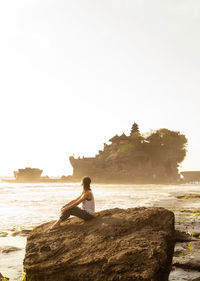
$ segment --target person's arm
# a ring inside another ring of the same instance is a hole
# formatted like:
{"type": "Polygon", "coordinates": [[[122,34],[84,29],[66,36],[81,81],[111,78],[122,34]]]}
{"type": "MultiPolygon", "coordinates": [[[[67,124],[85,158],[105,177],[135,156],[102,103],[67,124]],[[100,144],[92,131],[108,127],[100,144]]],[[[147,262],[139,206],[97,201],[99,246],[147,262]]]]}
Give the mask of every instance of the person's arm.
{"type": "Polygon", "coordinates": [[[70,205],[76,201],[81,197],[83,193],[80,195],[80,196],[66,204],[61,207],[61,212],[62,210],[62,209],[66,207],[68,205],[70,205]]]}
{"type": "Polygon", "coordinates": [[[83,193],[85,194],[81,194],[81,196],[79,196],[76,200],[75,199],[73,203],[67,206],[62,208],[61,211],[63,212],[77,206],[82,202],[86,200],[88,196],[88,192],[83,193]]]}
{"type": "Polygon", "coordinates": [[[68,203],[68,205],[70,205],[81,198],[82,194],[80,196],[73,200],[68,203]]]}

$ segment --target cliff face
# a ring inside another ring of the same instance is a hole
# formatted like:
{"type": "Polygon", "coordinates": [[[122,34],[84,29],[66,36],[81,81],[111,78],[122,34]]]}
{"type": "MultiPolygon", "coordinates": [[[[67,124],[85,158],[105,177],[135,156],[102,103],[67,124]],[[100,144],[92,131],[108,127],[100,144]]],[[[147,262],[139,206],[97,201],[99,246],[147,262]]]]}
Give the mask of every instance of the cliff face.
{"type": "Polygon", "coordinates": [[[75,159],[74,157],[70,157],[70,161],[73,168],[73,177],[79,179],[79,180],[83,177],[89,175],[93,181],[99,182],[124,183],[147,183],[166,182],[175,181],[179,178],[178,174],[178,170],[176,164],[171,164],[170,172],[169,173],[163,163],[156,163],[152,162],[150,158],[146,154],[141,152],[137,153],[126,153],[114,152],[110,151],[110,153],[104,156],[99,155],[93,158],[83,158],[75,159]]]}
{"type": "Polygon", "coordinates": [[[34,229],[29,236],[27,240],[26,253],[24,261],[24,268],[27,274],[27,280],[42,281],[111,281],[118,280],[125,281],[129,280],[140,281],[167,281],[170,270],[174,247],[174,216],[172,212],[162,208],[137,208],[125,210],[119,209],[106,210],[98,213],[92,220],[85,222],[77,218],[72,218],[63,223],[60,229],[50,232],[49,229],[53,222],[44,224],[34,229]]]}

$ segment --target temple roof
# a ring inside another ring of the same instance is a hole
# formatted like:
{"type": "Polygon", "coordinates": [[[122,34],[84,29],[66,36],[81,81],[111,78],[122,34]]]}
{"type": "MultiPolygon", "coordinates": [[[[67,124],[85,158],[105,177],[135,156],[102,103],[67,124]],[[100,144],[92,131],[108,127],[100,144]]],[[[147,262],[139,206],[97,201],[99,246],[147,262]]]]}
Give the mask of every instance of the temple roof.
{"type": "Polygon", "coordinates": [[[126,133],[124,133],[120,136],[116,135],[110,139],[108,140],[113,143],[114,143],[118,142],[122,140],[127,140],[128,138],[129,137],[124,134],[126,133]]]}
{"type": "Polygon", "coordinates": [[[119,140],[119,136],[117,135],[116,135],[110,139],[108,140],[111,142],[117,142],[119,140]]]}
{"type": "Polygon", "coordinates": [[[125,140],[129,139],[128,136],[124,135],[126,134],[124,133],[118,138],[121,140],[125,140]]]}

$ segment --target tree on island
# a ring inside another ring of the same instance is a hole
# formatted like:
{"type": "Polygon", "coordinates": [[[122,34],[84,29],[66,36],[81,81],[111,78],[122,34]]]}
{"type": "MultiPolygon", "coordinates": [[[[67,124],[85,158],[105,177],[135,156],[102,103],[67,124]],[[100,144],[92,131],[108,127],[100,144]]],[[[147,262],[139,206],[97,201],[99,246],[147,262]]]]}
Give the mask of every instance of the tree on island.
{"type": "Polygon", "coordinates": [[[186,154],[186,149],[187,141],[186,137],[178,132],[163,128],[156,131],[151,131],[147,136],[140,134],[139,127],[135,122],[131,129],[131,133],[124,143],[119,142],[115,143],[114,147],[110,146],[110,155],[115,151],[119,154],[116,154],[116,161],[124,162],[125,166],[130,164],[135,165],[139,165],[143,166],[144,174],[153,173],[155,177],[159,175],[161,177],[162,175],[166,177],[170,176],[174,178],[178,177],[178,168],[179,164],[183,161],[186,154]],[[147,166],[152,168],[147,168],[147,166]]]}

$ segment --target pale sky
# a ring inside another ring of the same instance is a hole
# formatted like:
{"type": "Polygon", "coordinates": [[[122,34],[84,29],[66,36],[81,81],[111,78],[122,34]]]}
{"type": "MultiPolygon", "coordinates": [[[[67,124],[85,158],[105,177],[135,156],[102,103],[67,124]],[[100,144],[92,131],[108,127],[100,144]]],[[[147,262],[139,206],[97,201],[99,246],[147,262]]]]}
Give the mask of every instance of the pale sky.
{"type": "Polygon", "coordinates": [[[68,159],[69,155],[82,156],[94,156],[113,135],[125,133],[129,134],[131,126],[134,122],[138,123],[142,133],[162,128],[179,131],[188,137],[188,152],[180,170],[200,170],[200,50],[200,0],[194,0],[70,0],[9,0],[0,2],[0,118],[1,124],[0,153],[0,175],[12,175],[13,170],[28,167],[44,169],[43,175],[57,176],[71,174],[72,170],[68,159]]]}

